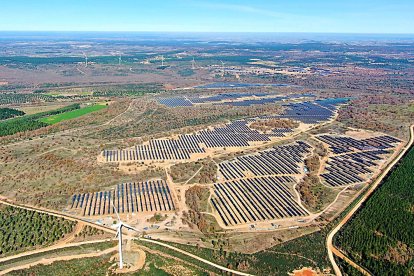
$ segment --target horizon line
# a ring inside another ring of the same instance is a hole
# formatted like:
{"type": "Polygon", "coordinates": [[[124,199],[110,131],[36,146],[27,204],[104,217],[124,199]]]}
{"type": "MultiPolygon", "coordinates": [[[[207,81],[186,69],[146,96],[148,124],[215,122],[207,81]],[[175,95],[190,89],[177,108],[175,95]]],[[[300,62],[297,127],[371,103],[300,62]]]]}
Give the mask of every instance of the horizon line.
{"type": "Polygon", "coordinates": [[[414,33],[408,33],[398,32],[392,33],[370,32],[314,32],[312,31],[308,32],[286,31],[223,31],[151,31],[137,30],[135,31],[117,30],[63,30],[0,30],[0,33],[12,32],[21,33],[25,32],[28,33],[84,33],[173,33],[210,34],[228,33],[233,34],[333,34],[356,35],[414,35],[414,33]]]}

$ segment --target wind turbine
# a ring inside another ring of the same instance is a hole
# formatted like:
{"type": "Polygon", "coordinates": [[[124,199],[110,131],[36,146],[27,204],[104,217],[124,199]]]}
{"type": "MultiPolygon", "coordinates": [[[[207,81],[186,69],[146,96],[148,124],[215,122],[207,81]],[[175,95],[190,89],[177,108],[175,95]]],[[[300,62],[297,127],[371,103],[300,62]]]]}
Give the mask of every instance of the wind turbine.
{"type": "Polygon", "coordinates": [[[122,243],[122,227],[127,227],[125,228],[130,229],[136,231],[133,227],[126,224],[121,220],[118,214],[117,210],[114,205],[112,201],[111,202],[112,206],[115,212],[118,219],[118,223],[116,225],[117,230],[115,238],[116,237],[118,237],[118,241],[119,259],[119,267],[122,271],[123,267],[123,262],[122,243]]]}
{"type": "Polygon", "coordinates": [[[161,59],[162,63],[161,66],[164,66],[164,56],[162,54],[161,59]]]}
{"type": "Polygon", "coordinates": [[[195,70],[196,64],[194,57],[193,56],[192,63],[192,70],[195,70]]]}
{"type": "Polygon", "coordinates": [[[85,58],[85,67],[89,66],[88,65],[88,58],[86,54],[84,52],[83,54],[85,58]]]}
{"type": "Polygon", "coordinates": [[[225,66],[224,68],[225,63],[221,60],[220,61],[222,65],[223,77],[225,74],[225,66]]]}
{"type": "Polygon", "coordinates": [[[118,65],[121,65],[122,59],[122,55],[120,54],[119,56],[118,65]]]}

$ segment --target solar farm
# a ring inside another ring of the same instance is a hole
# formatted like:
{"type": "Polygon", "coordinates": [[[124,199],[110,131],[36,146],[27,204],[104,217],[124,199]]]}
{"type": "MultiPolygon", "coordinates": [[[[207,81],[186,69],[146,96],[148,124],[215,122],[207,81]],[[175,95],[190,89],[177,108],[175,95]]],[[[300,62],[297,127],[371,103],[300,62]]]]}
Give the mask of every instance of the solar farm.
{"type": "Polygon", "coordinates": [[[257,143],[271,142],[275,138],[281,138],[289,136],[293,134],[293,129],[277,128],[273,129],[271,133],[263,133],[249,127],[250,123],[259,120],[275,118],[280,119],[289,119],[309,125],[322,123],[332,119],[339,104],[345,103],[348,99],[330,99],[311,102],[293,103],[286,104],[284,114],[280,115],[260,117],[234,121],[222,126],[213,127],[196,132],[197,133],[179,135],[178,138],[172,138],[154,139],[146,143],[128,149],[120,150],[104,150],[101,155],[102,161],[107,162],[162,161],[167,160],[189,160],[195,154],[205,154],[208,149],[235,148],[249,147],[257,143]]]}
{"type": "Polygon", "coordinates": [[[391,154],[391,150],[395,148],[401,141],[393,137],[385,135],[364,139],[358,140],[351,137],[343,136],[321,135],[316,138],[328,145],[332,154],[329,159],[324,173],[320,176],[326,184],[333,187],[340,187],[364,182],[368,180],[380,163],[384,161],[386,157],[391,154]]]}
{"type": "Polygon", "coordinates": [[[269,220],[275,220],[294,217],[307,216],[309,213],[299,204],[297,195],[294,192],[294,186],[304,174],[304,159],[311,151],[311,146],[304,142],[299,141],[291,144],[280,146],[253,154],[240,156],[230,161],[226,161],[219,164],[219,174],[224,178],[223,182],[214,184],[214,193],[211,199],[211,203],[215,211],[225,226],[231,226],[269,220]]]}
{"type": "Polygon", "coordinates": [[[214,195],[211,200],[213,206],[225,226],[242,224],[268,220],[275,220],[290,217],[296,217],[308,215],[307,211],[300,207],[294,194],[290,191],[292,187],[296,183],[292,177],[287,176],[273,177],[267,177],[244,179],[236,180],[220,183],[214,185],[214,195]]]}
{"type": "Polygon", "coordinates": [[[253,129],[248,126],[250,120],[239,120],[227,124],[221,127],[215,127],[211,129],[206,129],[193,134],[187,134],[181,135],[176,139],[158,139],[150,140],[149,143],[135,146],[134,148],[122,150],[107,150],[103,151],[102,156],[106,162],[120,162],[141,161],[156,160],[154,161],[171,160],[189,160],[193,154],[201,154],[205,153],[207,149],[228,148],[237,148],[248,147],[258,142],[270,142],[273,137],[285,137],[294,131],[290,129],[274,129],[272,133],[265,134],[253,129]]]}
{"type": "Polygon", "coordinates": [[[198,105],[205,104],[226,105],[237,106],[246,106],[277,103],[288,100],[292,100],[307,97],[315,97],[311,94],[293,94],[281,96],[281,95],[272,93],[252,92],[245,92],[233,93],[229,92],[227,93],[221,93],[208,96],[195,96],[187,97],[189,96],[161,98],[157,100],[159,103],[173,108],[176,107],[182,107],[198,105]]]}
{"type": "Polygon", "coordinates": [[[127,183],[118,184],[114,190],[91,193],[74,194],[71,199],[69,211],[78,215],[88,217],[108,215],[113,215],[116,211],[120,214],[124,214],[156,212],[170,212],[175,210],[175,205],[172,193],[168,184],[162,180],[155,180],[154,181],[127,183]]]}

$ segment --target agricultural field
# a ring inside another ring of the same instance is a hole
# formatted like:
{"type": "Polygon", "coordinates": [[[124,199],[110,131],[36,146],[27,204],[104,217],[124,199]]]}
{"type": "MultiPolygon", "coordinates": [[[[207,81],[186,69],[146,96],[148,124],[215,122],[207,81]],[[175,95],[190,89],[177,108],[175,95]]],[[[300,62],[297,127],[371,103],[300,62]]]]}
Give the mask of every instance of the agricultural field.
{"type": "Polygon", "coordinates": [[[31,131],[47,126],[49,125],[41,120],[41,119],[57,114],[61,114],[70,111],[75,110],[80,108],[80,104],[73,104],[65,107],[53,110],[20,117],[5,121],[0,122],[0,136],[7,136],[15,134],[20,132],[31,131]]]}
{"type": "Polygon", "coordinates": [[[411,228],[414,223],[412,213],[412,209],[414,202],[414,196],[411,184],[414,180],[413,172],[414,168],[414,149],[411,149],[394,171],[384,181],[378,189],[368,200],[365,204],[364,208],[359,211],[337,236],[336,241],[337,246],[345,252],[355,261],[362,265],[371,272],[377,275],[385,274],[408,275],[412,271],[414,237],[411,228]]]}
{"type": "Polygon", "coordinates": [[[12,253],[20,252],[40,247],[48,246],[56,242],[68,234],[72,232],[77,222],[70,221],[49,215],[23,209],[7,206],[0,203],[0,255],[8,255],[12,253]]]}
{"type": "Polygon", "coordinates": [[[106,104],[96,104],[89,106],[85,107],[55,115],[50,116],[42,118],[38,121],[40,121],[47,124],[55,124],[64,121],[76,118],[87,114],[93,112],[98,111],[104,108],[106,108],[106,104]]]}

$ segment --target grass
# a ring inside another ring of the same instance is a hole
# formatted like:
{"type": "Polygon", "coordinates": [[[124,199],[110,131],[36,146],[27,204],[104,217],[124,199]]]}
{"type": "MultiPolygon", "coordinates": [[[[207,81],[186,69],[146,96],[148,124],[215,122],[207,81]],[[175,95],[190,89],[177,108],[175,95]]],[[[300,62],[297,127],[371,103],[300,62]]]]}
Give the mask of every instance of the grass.
{"type": "Polygon", "coordinates": [[[55,124],[64,121],[76,118],[87,114],[93,112],[100,110],[107,107],[105,104],[97,104],[95,105],[94,105],[75,110],[55,115],[40,119],[41,122],[49,124],[55,124]]]}

